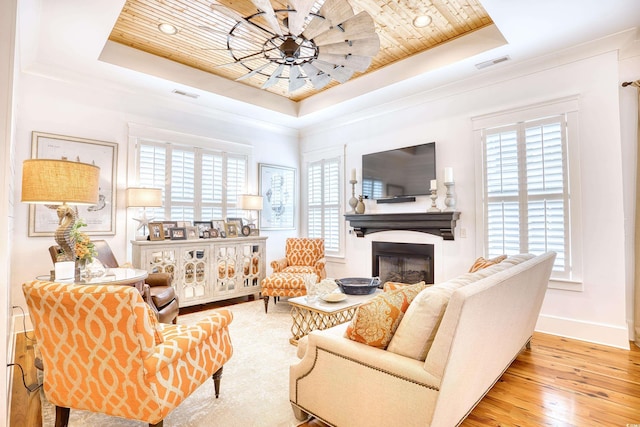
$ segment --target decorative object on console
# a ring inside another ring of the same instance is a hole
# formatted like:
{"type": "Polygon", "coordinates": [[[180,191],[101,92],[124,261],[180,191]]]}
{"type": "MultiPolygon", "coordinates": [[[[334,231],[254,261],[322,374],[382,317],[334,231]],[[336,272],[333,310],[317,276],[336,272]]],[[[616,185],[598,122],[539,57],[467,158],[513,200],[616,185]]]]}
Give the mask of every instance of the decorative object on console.
{"type": "Polygon", "coordinates": [[[358,202],[358,200],[355,196],[355,186],[358,182],[356,178],[356,169],[352,169],[351,174],[351,178],[349,182],[351,184],[352,190],[352,195],[348,202],[351,207],[354,213],[358,202]]]}
{"type": "Polygon", "coordinates": [[[355,209],[355,213],[358,214],[364,214],[365,210],[365,205],[363,201],[363,197],[361,194],[358,199],[357,205],[356,205],[355,209]]]}
{"type": "MultiPolygon", "coordinates": [[[[253,226],[253,228],[256,228],[256,220],[258,219],[253,217],[253,212],[258,211],[262,211],[264,202],[263,197],[258,195],[245,194],[238,196],[238,207],[243,210],[248,212],[247,221],[247,226],[253,226]]],[[[244,232],[241,234],[245,235],[244,232]]]]}
{"type": "Polygon", "coordinates": [[[58,205],[57,210],[59,225],[55,233],[55,241],[64,251],[62,255],[58,257],[58,261],[75,261],[75,242],[72,235],[72,229],[77,217],[76,211],[70,207],[67,203],[75,205],[95,205],[98,201],[100,168],[89,164],[64,160],[38,159],[30,159],[23,162],[22,191],[22,203],[58,205]]]}
{"type": "Polygon", "coordinates": [[[453,170],[451,167],[447,167],[444,169],[445,175],[445,185],[447,189],[445,203],[446,207],[443,212],[455,212],[456,208],[455,183],[453,177],[453,170]]]}
{"type": "Polygon", "coordinates": [[[345,294],[352,295],[365,295],[373,293],[380,285],[380,281],[378,277],[371,278],[348,278],[336,279],[336,283],[339,287],[345,294]]]}
{"type": "Polygon", "coordinates": [[[149,235],[149,240],[155,241],[164,240],[165,237],[163,224],[160,222],[151,222],[153,223],[149,223],[150,234],[149,235]]]}
{"type": "Polygon", "coordinates": [[[436,203],[437,199],[437,180],[433,179],[430,183],[430,187],[431,195],[430,194],[431,202],[431,207],[426,211],[429,212],[440,212],[442,211],[438,208],[436,203]]]}
{"type": "MultiPolygon", "coordinates": [[[[364,72],[370,66],[372,58],[380,50],[380,42],[373,19],[365,10],[355,15],[352,7],[346,0],[328,1],[319,10],[315,9],[316,0],[300,0],[293,2],[289,8],[274,10],[270,1],[253,0],[259,12],[243,17],[239,12],[221,4],[212,4],[211,9],[236,22],[228,31],[226,48],[233,60],[223,66],[234,67],[243,66],[248,72],[235,80],[243,80],[259,75],[267,78],[261,89],[266,89],[283,81],[288,82],[288,91],[293,92],[310,83],[317,89],[323,88],[333,80],[339,83],[345,83],[357,72],[364,72]]],[[[207,26],[198,26],[203,30],[216,33],[221,31],[207,26]]]]}
{"type": "Polygon", "coordinates": [[[147,236],[146,229],[150,222],[154,220],[154,217],[148,218],[146,208],[162,207],[162,190],[158,188],[130,187],[126,189],[126,204],[127,208],[132,207],[143,208],[142,215],[138,218],[132,218],[139,223],[136,232],[135,240],[146,240],[147,236]],[[142,235],[137,234],[138,230],[142,230],[142,235]]]}

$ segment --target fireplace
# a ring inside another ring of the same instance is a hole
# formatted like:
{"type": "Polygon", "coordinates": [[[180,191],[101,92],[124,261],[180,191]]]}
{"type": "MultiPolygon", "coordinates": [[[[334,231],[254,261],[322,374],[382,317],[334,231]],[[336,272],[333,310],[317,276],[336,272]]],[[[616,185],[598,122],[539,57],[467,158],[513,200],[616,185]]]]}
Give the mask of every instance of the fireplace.
{"type": "Polygon", "coordinates": [[[423,280],[429,284],[434,283],[434,245],[428,244],[394,243],[386,242],[372,242],[372,273],[374,277],[380,277],[381,284],[389,281],[407,283],[416,283],[423,280]]]}

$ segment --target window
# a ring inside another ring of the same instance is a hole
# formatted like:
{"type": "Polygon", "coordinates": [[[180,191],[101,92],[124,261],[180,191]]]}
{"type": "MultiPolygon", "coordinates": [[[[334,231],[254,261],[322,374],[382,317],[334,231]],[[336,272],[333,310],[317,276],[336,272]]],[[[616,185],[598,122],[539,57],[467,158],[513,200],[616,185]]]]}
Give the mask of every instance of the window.
{"type": "Polygon", "coordinates": [[[325,254],[339,255],[342,249],[342,228],[343,220],[341,216],[341,203],[342,198],[341,185],[341,157],[335,157],[311,162],[307,164],[307,185],[308,189],[307,210],[307,236],[313,238],[325,238],[325,254]]]}
{"type": "Polygon", "coordinates": [[[228,217],[241,217],[243,212],[235,207],[237,196],[246,192],[248,156],[244,154],[238,154],[210,149],[142,140],[138,142],[138,182],[141,187],[163,188],[163,208],[155,208],[152,213],[156,220],[186,221],[220,219],[228,217]]]}
{"type": "Polygon", "coordinates": [[[553,270],[554,278],[570,278],[570,206],[567,152],[567,116],[562,114],[542,119],[522,122],[482,130],[483,148],[483,168],[485,253],[489,257],[505,254],[530,253],[539,254],[549,251],[555,251],[557,255],[553,270]]]}

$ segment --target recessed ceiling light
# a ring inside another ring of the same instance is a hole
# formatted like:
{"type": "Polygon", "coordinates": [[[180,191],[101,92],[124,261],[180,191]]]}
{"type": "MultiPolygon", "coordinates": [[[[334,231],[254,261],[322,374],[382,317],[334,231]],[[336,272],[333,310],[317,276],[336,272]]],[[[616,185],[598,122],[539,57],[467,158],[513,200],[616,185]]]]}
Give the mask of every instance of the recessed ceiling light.
{"type": "Polygon", "coordinates": [[[431,24],[432,20],[431,16],[425,15],[419,15],[414,18],[413,22],[413,26],[417,28],[422,28],[427,26],[431,24]]]}
{"type": "Polygon", "coordinates": [[[159,31],[160,31],[165,34],[169,35],[173,35],[177,34],[178,30],[174,25],[166,23],[160,23],[158,26],[159,31]]]}

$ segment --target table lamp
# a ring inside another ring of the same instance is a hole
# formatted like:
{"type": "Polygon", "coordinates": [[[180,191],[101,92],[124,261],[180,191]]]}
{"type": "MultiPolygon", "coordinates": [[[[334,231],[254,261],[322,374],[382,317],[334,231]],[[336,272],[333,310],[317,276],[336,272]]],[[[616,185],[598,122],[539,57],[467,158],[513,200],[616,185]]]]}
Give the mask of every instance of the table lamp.
{"type": "Polygon", "coordinates": [[[148,218],[146,212],[146,208],[151,207],[162,207],[162,189],[154,188],[130,187],[126,189],[126,207],[143,207],[142,217],[133,219],[139,223],[137,230],[142,230],[142,236],[136,234],[136,240],[146,239],[146,229],[148,225],[154,218],[148,218]]]}
{"type": "Polygon", "coordinates": [[[263,208],[263,197],[256,195],[245,194],[238,196],[238,207],[243,210],[248,211],[248,216],[247,221],[249,225],[253,225],[255,229],[255,219],[252,214],[253,211],[261,211],[263,208]]]}
{"type": "Polygon", "coordinates": [[[76,211],[68,205],[97,205],[99,194],[99,180],[100,168],[95,165],[65,160],[43,159],[31,159],[23,161],[22,191],[22,203],[57,205],[57,213],[59,220],[59,225],[55,233],[55,240],[62,250],[58,257],[57,261],[75,261],[75,240],[71,234],[71,230],[77,218],[76,211]]]}

